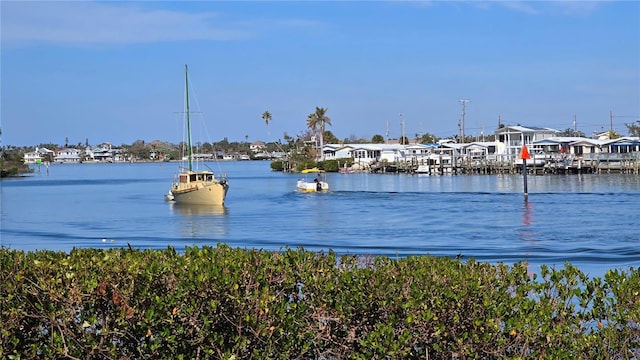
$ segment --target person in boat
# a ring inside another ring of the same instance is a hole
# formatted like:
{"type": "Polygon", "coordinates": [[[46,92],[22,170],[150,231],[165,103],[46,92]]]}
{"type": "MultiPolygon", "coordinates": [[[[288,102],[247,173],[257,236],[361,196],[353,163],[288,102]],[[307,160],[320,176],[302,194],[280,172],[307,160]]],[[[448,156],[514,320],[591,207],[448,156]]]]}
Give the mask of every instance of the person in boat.
{"type": "Polygon", "coordinates": [[[314,181],[316,184],[316,189],[317,191],[321,191],[322,190],[322,186],[320,176],[320,174],[318,174],[314,181]]]}

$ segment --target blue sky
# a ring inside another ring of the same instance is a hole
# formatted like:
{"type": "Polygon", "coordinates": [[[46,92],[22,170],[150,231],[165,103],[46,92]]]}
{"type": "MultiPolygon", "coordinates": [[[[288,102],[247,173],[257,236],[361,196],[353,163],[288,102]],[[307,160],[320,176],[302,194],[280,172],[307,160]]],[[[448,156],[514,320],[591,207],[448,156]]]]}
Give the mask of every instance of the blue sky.
{"type": "Polygon", "coordinates": [[[498,122],[563,129],[575,127],[587,134],[609,128],[612,110],[614,130],[627,135],[625,124],[640,120],[640,1],[285,1],[109,2],[1,1],[1,113],[2,145],[30,146],[45,143],[100,143],[129,144],[137,140],[181,142],[179,111],[183,110],[184,64],[188,64],[197,107],[205,119],[209,141],[279,140],[285,132],[293,137],[306,130],[306,118],[317,106],[326,108],[334,126],[327,127],[339,138],[370,138],[376,134],[397,138],[402,134],[401,117],[405,123],[405,134],[429,133],[444,138],[458,134],[462,99],[466,99],[465,135],[493,134],[498,122]],[[267,109],[274,117],[267,128],[260,115],[267,109]]]}

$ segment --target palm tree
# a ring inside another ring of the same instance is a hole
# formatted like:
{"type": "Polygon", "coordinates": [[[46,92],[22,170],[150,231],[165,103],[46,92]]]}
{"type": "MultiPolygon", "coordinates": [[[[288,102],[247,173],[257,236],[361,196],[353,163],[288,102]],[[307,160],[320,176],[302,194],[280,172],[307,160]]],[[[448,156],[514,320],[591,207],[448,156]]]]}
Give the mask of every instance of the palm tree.
{"type": "Polygon", "coordinates": [[[311,129],[314,134],[319,130],[320,146],[320,160],[323,160],[324,158],[322,150],[323,148],[323,140],[325,129],[326,124],[331,125],[331,119],[326,115],[327,109],[325,108],[316,107],[315,112],[308,115],[307,121],[307,125],[309,129],[311,129]]]}
{"type": "Polygon", "coordinates": [[[270,141],[270,135],[268,127],[270,120],[271,122],[272,117],[271,113],[267,110],[261,116],[263,120],[264,120],[267,127],[267,131],[269,139],[270,141]]]}
{"type": "Polygon", "coordinates": [[[271,121],[272,117],[271,113],[267,110],[262,115],[262,119],[264,119],[267,126],[268,126],[269,122],[271,121]]]}
{"type": "MultiPolygon", "coordinates": [[[[314,137],[317,137],[318,123],[317,117],[315,113],[312,113],[307,116],[307,126],[311,131],[314,137]]],[[[316,155],[317,157],[317,141],[318,140],[314,141],[316,155]]]]}

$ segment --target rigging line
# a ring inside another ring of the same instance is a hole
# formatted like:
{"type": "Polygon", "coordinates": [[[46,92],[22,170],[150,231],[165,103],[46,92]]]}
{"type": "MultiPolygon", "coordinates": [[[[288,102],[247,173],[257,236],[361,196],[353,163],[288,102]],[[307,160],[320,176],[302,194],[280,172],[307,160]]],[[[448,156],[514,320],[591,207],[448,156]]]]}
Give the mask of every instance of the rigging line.
{"type": "Polygon", "coordinates": [[[220,163],[218,160],[216,149],[214,147],[206,125],[206,121],[203,112],[200,111],[199,99],[195,90],[195,85],[191,78],[190,74],[188,74],[189,88],[190,94],[195,106],[198,111],[190,111],[190,114],[199,114],[200,121],[199,122],[204,131],[204,136],[208,143],[211,145],[213,153],[213,159],[216,164],[219,175],[223,173],[220,163]]]}

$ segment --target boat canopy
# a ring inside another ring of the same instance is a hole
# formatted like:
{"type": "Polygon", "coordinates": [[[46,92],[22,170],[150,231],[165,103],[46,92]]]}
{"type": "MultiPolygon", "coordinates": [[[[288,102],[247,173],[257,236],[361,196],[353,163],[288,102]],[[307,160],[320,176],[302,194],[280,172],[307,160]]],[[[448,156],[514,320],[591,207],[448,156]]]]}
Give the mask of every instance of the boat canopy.
{"type": "Polygon", "coordinates": [[[318,167],[316,167],[309,169],[305,169],[300,172],[304,174],[311,173],[323,173],[326,171],[316,168],[318,167]]]}

